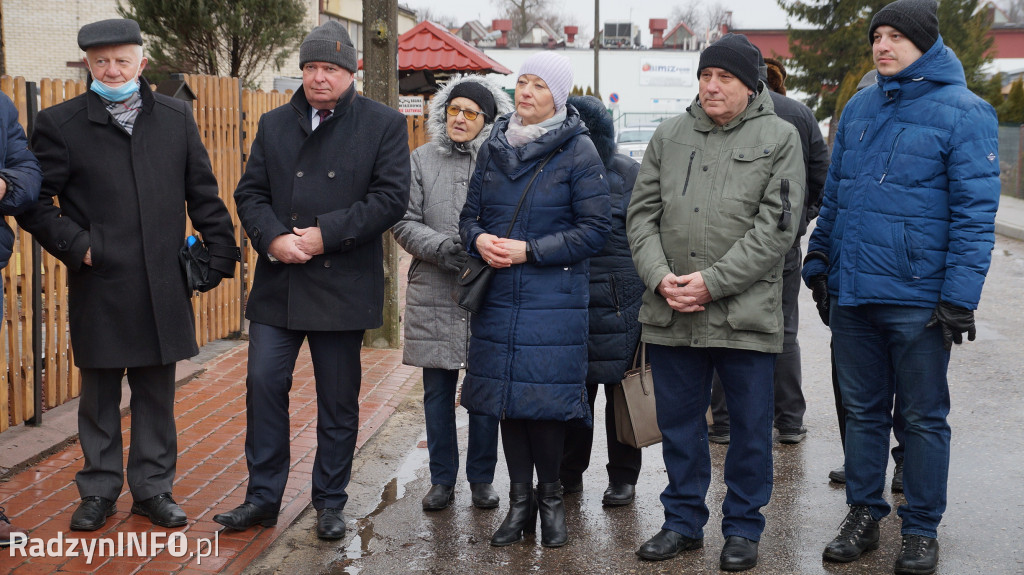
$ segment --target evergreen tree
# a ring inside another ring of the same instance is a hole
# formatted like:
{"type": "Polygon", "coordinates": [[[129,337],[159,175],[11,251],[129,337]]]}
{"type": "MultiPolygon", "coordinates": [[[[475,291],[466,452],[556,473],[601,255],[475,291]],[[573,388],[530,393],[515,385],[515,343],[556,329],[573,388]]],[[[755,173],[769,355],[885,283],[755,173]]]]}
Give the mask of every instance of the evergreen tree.
{"type": "Polygon", "coordinates": [[[125,6],[118,0],[118,11],[123,17],[135,19],[149,39],[147,50],[155,63],[174,71],[214,75],[227,74],[241,79],[244,85],[252,85],[268,64],[280,67],[307,32],[304,22],[307,1],[299,0],[125,0],[125,6]]]}
{"type": "Polygon", "coordinates": [[[1017,78],[1011,85],[1008,97],[999,110],[999,119],[1003,122],[1015,124],[1024,124],[1024,80],[1017,78]]]}
{"type": "Polygon", "coordinates": [[[995,108],[999,111],[1006,98],[1002,93],[1003,83],[1003,73],[997,72],[988,78],[984,85],[982,97],[995,108]]]}
{"type": "Polygon", "coordinates": [[[979,0],[940,0],[937,11],[940,32],[944,43],[954,51],[964,68],[968,89],[984,98],[986,81],[981,69],[993,59],[988,55],[993,43],[993,38],[987,35],[991,25],[991,16],[987,10],[978,10],[979,0]]]}

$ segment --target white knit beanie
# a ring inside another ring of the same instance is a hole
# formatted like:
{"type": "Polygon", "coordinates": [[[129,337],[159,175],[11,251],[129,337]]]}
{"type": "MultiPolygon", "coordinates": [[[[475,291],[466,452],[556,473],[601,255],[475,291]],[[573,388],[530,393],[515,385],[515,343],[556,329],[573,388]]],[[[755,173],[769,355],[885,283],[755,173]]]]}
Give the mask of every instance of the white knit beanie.
{"type": "Polygon", "coordinates": [[[553,97],[555,110],[558,111],[564,108],[573,83],[573,69],[571,61],[567,57],[548,51],[532,55],[524,61],[517,76],[522,76],[528,74],[540,77],[547,85],[553,97]]]}

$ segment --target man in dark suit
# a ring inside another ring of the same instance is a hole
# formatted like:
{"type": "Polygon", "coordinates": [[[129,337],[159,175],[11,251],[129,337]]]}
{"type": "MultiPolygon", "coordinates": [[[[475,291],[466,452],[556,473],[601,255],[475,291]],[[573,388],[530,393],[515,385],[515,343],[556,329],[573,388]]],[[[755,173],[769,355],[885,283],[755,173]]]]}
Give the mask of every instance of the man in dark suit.
{"type": "Polygon", "coordinates": [[[197,354],[190,293],[178,255],[186,235],[186,213],[209,247],[212,284],[232,275],[240,257],[230,216],[218,193],[218,186],[191,111],[191,105],[153,92],[141,74],[146,65],[139,26],[134,20],[111,19],[84,25],[77,36],[91,74],[89,92],[39,113],[31,144],[44,172],[39,201],[18,218],[18,222],[69,269],[69,321],[76,366],[81,367],[82,381],[78,425],[85,466],[75,477],[83,501],[70,520],[73,530],[97,530],[112,515],[124,481],[120,419],[121,381],[126,372],[131,390],[132,433],[126,477],[134,500],[131,512],[147,516],[154,524],[171,528],[186,524],[186,515],[171,497],[177,455],[174,413],[175,362],[197,354]]]}
{"type": "Polygon", "coordinates": [[[318,512],[317,535],[324,539],[340,539],[345,533],[344,509],[358,429],[358,396],[361,380],[360,349],[364,330],[381,326],[384,296],[382,234],[404,216],[409,198],[410,166],[405,117],[388,107],[358,95],[353,80],[358,55],[344,27],[331,20],[313,29],[299,48],[304,87],[288,103],[262,116],[245,172],[235,192],[238,215],[259,257],[245,315],[250,321],[247,390],[247,431],[245,448],[250,478],[244,504],[214,517],[215,521],[234,529],[275,525],[290,469],[288,395],[299,347],[308,339],[318,395],[317,454],[313,470],[312,501],[318,512]]]}

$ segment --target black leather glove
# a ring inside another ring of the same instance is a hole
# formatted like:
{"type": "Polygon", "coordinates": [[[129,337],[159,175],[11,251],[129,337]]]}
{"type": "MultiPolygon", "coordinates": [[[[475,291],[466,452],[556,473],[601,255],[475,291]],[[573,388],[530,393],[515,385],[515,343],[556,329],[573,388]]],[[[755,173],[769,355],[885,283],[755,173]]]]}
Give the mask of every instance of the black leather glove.
{"type": "Polygon", "coordinates": [[[949,351],[954,343],[958,345],[962,344],[962,334],[966,331],[969,341],[974,341],[976,336],[975,324],[973,311],[943,301],[939,303],[925,327],[929,328],[937,326],[941,326],[944,344],[944,348],[949,351]]]}
{"type": "Polygon", "coordinates": [[[208,281],[207,285],[198,291],[203,293],[208,292],[212,290],[217,287],[224,277],[224,275],[220,272],[215,269],[209,269],[207,277],[208,281]]]}
{"type": "Polygon", "coordinates": [[[459,272],[468,260],[469,256],[462,245],[461,241],[457,242],[452,238],[446,238],[438,248],[437,253],[438,264],[441,269],[454,272],[459,272]]]}
{"type": "Polygon", "coordinates": [[[830,304],[830,295],[828,291],[828,278],[827,274],[820,274],[812,277],[810,281],[810,285],[812,292],[812,297],[815,302],[818,313],[824,325],[829,326],[830,304]]]}

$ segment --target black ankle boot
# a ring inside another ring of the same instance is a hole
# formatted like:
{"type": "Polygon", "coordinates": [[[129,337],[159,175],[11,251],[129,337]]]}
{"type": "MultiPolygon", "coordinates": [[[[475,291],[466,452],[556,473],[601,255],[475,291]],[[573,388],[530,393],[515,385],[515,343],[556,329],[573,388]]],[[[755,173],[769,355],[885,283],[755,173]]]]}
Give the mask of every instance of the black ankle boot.
{"type": "Polygon", "coordinates": [[[540,517],[542,538],[541,539],[542,545],[546,547],[561,547],[567,543],[568,537],[565,516],[565,509],[562,496],[562,488],[560,480],[552,483],[540,483],[537,487],[537,503],[540,517]]]}
{"type": "Polygon", "coordinates": [[[531,534],[536,532],[537,513],[537,502],[531,483],[511,483],[509,495],[510,508],[503,522],[490,541],[492,546],[507,546],[522,540],[524,534],[531,534]]]}

